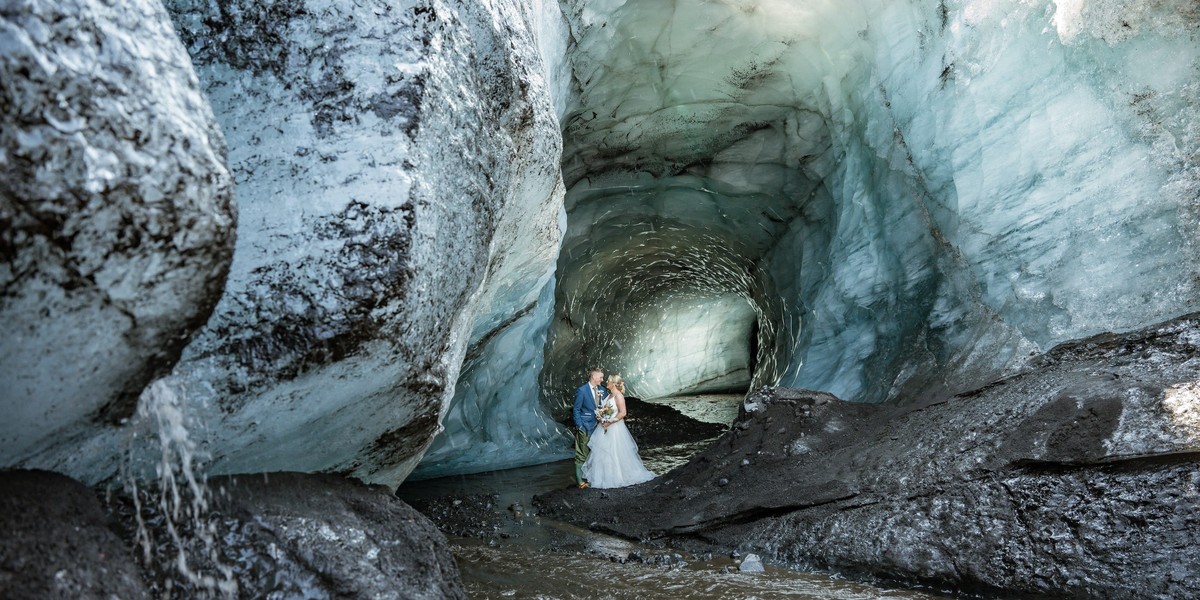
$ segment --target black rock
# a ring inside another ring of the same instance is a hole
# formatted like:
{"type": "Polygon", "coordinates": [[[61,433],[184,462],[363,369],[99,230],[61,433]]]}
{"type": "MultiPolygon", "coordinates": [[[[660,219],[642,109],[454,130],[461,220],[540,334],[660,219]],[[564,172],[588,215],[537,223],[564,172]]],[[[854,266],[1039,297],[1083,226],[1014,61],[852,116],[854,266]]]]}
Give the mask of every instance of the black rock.
{"type": "MultiPolygon", "coordinates": [[[[493,509],[499,498],[493,494],[474,494],[456,497],[410,499],[406,500],[410,506],[433,521],[440,531],[445,535],[483,539],[493,536],[500,528],[500,515],[493,509]]],[[[520,506],[518,502],[512,506],[520,506]]]]}
{"type": "Polygon", "coordinates": [[[109,526],[110,521],[92,490],[81,483],[59,474],[40,471],[2,471],[0,475],[0,568],[0,598],[40,598],[123,599],[149,598],[140,570],[128,546],[109,526]]]}
{"type": "Polygon", "coordinates": [[[429,520],[381,486],[370,486],[335,475],[275,473],[267,475],[221,477],[210,480],[209,486],[220,491],[214,500],[214,510],[225,526],[223,552],[234,567],[242,597],[305,596],[304,584],[331,596],[346,597],[467,598],[459,573],[446,539],[429,520]]]}

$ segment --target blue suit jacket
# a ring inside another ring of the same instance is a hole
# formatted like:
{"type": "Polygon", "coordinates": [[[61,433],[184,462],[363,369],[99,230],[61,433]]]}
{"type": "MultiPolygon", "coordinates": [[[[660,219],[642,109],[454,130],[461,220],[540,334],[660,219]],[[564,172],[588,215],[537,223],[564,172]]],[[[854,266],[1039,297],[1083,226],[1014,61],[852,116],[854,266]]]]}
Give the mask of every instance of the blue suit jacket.
{"type": "MultiPolygon", "coordinates": [[[[593,396],[590,390],[590,384],[586,383],[577,389],[574,401],[573,412],[573,419],[576,426],[587,431],[590,435],[598,425],[595,415],[596,407],[593,396]]],[[[606,388],[602,386],[597,386],[602,400],[608,396],[608,392],[606,388]]]]}

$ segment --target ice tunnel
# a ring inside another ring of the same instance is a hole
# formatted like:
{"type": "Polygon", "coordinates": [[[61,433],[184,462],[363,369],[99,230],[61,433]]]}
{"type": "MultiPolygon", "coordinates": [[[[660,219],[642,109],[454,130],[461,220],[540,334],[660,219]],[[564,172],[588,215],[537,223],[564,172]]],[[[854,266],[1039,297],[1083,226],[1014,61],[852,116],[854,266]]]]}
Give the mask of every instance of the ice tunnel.
{"type": "Polygon", "coordinates": [[[686,393],[745,391],[749,386],[778,379],[777,366],[785,362],[795,328],[777,294],[771,277],[759,263],[775,237],[783,233],[789,215],[777,213],[775,196],[723,189],[721,182],[695,176],[679,176],[598,188],[576,185],[566,199],[570,223],[559,259],[555,322],[551,326],[543,388],[551,398],[569,400],[583,372],[593,364],[624,376],[633,395],[649,399],[686,393]]]}
{"type": "Polygon", "coordinates": [[[15,418],[0,426],[0,464],[60,471],[92,484],[114,477],[151,390],[159,378],[186,407],[212,474],[289,470],[343,473],[392,487],[409,478],[519,466],[565,457],[564,406],[589,365],[623,373],[633,393],[648,397],[781,385],[825,391],[854,403],[909,402],[970,389],[1016,369],[1057,343],[1105,331],[1129,331],[1200,309],[1200,15],[1192,0],[540,0],[365,2],[146,1],[147,10],[81,0],[86,19],[151,44],[155,52],[62,54],[59,47],[78,42],[58,3],[25,4],[6,20],[12,58],[1,65],[4,163],[20,169],[0,191],[0,212],[12,216],[2,316],[19,325],[0,348],[0,374],[12,381],[0,402],[15,418]],[[151,185],[124,146],[146,131],[162,131],[162,182],[151,185]],[[88,93],[109,73],[170,73],[190,92],[121,83],[102,103],[88,93]],[[93,352],[86,374],[64,378],[63,356],[93,352]],[[59,157],[83,157],[80,171],[48,168],[59,157]],[[96,354],[84,340],[113,340],[113,352],[96,354]],[[111,202],[143,187],[114,215],[111,202]]]}
{"type": "Polygon", "coordinates": [[[1130,7],[1120,3],[1012,2],[567,1],[561,4],[570,33],[571,94],[562,118],[566,221],[541,380],[541,410],[564,416],[570,392],[590,364],[623,373],[633,393],[647,397],[775,384],[823,390],[855,402],[903,401],[957,392],[1012,371],[1056,343],[1107,330],[1125,330],[1197,308],[1196,198],[1200,197],[1197,14],[1186,2],[1130,7]]]}

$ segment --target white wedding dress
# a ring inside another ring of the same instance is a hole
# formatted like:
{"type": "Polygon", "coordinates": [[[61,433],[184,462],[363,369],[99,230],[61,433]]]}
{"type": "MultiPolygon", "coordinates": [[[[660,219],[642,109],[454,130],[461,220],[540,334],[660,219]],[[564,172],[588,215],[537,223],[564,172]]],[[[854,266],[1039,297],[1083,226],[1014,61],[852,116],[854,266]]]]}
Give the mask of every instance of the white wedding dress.
{"type": "MultiPolygon", "coordinates": [[[[633,485],[651,480],[657,475],[645,468],[638,454],[638,447],[623,420],[614,423],[606,429],[598,425],[591,435],[589,443],[590,453],[588,458],[582,466],[583,477],[594,488],[615,488],[633,485]]],[[[598,415],[607,406],[612,406],[614,415],[616,410],[614,397],[609,396],[597,410],[598,415]]]]}

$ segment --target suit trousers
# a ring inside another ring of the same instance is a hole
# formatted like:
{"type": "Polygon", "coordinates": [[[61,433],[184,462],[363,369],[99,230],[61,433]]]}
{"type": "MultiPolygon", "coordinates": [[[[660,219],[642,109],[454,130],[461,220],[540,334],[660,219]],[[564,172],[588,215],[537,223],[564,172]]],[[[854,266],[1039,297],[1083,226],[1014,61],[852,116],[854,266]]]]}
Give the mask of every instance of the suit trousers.
{"type": "Polygon", "coordinates": [[[590,440],[590,435],[586,429],[577,427],[574,432],[575,454],[575,471],[577,483],[582,484],[584,480],[582,472],[582,466],[590,454],[590,449],[588,445],[590,440]]]}

